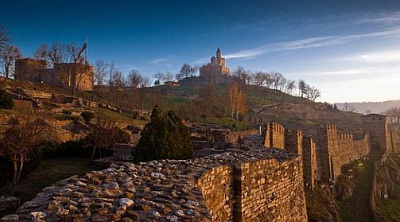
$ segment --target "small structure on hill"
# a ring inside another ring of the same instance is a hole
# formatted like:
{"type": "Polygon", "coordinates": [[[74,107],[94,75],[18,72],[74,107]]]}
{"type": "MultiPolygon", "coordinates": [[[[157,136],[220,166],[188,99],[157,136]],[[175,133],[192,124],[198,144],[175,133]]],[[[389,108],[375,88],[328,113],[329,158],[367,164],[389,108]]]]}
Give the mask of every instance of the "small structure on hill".
{"type": "Polygon", "coordinates": [[[210,82],[219,83],[225,83],[229,81],[231,76],[230,75],[230,71],[229,67],[226,67],[226,60],[222,56],[220,48],[218,48],[216,52],[216,56],[211,57],[211,62],[206,65],[202,66],[200,69],[200,77],[206,81],[210,82]]]}

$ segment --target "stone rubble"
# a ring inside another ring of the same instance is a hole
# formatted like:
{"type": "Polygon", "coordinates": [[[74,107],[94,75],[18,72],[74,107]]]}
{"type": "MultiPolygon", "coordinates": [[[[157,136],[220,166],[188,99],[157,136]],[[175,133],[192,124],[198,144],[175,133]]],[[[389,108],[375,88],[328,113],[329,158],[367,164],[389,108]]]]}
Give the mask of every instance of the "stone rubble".
{"type": "Polygon", "coordinates": [[[245,152],[229,152],[206,157],[186,160],[159,160],[135,164],[128,162],[120,164],[111,164],[108,168],[101,171],[93,171],[82,176],[74,176],[60,181],[53,186],[45,188],[37,197],[19,207],[16,213],[19,217],[17,221],[212,221],[212,217],[206,205],[201,192],[197,186],[197,179],[212,168],[223,165],[233,165],[239,162],[248,162],[274,158],[281,162],[294,157],[281,149],[255,149],[245,152]]]}

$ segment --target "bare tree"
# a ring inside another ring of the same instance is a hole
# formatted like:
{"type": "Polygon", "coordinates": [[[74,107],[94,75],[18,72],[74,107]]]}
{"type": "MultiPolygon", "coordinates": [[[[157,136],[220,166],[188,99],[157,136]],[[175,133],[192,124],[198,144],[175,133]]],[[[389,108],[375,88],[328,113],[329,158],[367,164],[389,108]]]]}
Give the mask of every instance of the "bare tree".
{"type": "Polygon", "coordinates": [[[165,73],[159,72],[156,73],[152,76],[157,80],[155,81],[159,83],[157,84],[154,85],[159,85],[162,79],[163,81],[164,77],[165,79],[164,74],[165,73]]]}
{"type": "Polygon", "coordinates": [[[248,77],[249,73],[241,66],[240,66],[235,70],[233,72],[233,77],[234,75],[237,79],[238,80],[238,84],[241,90],[246,90],[246,81],[248,77]]]}
{"type": "Polygon", "coordinates": [[[15,62],[15,60],[21,58],[22,56],[21,52],[20,51],[17,47],[10,45],[6,45],[4,49],[1,51],[0,56],[1,61],[0,62],[3,68],[3,72],[6,79],[8,79],[13,73],[13,69],[15,62]]]}
{"type": "Polygon", "coordinates": [[[286,86],[287,92],[291,94],[292,96],[293,91],[296,87],[296,82],[293,80],[288,80],[286,84],[286,86]]]}
{"type": "Polygon", "coordinates": [[[315,101],[319,96],[320,98],[320,91],[314,87],[312,86],[307,85],[306,87],[307,93],[307,98],[313,101],[315,101]]]}
{"type": "Polygon", "coordinates": [[[283,75],[281,73],[275,72],[271,72],[271,76],[273,81],[273,87],[274,89],[278,89],[278,86],[280,86],[280,83],[283,78],[283,75]]]}
{"type": "Polygon", "coordinates": [[[182,80],[184,77],[184,75],[180,73],[176,73],[178,74],[175,74],[175,79],[178,81],[182,80]]]}
{"type": "Polygon", "coordinates": [[[141,74],[137,69],[134,69],[130,71],[128,75],[128,85],[134,88],[139,88],[142,83],[143,79],[143,78],[141,74]]]}
{"type": "Polygon", "coordinates": [[[183,64],[181,68],[179,73],[182,78],[185,77],[185,78],[188,77],[193,76],[193,75],[195,72],[196,71],[194,67],[193,69],[189,64],[185,63],[186,64],[183,64]]]}
{"type": "Polygon", "coordinates": [[[260,71],[259,71],[255,73],[253,80],[254,80],[254,84],[257,86],[263,86],[265,82],[264,73],[260,71]]]}
{"type": "Polygon", "coordinates": [[[164,82],[167,81],[172,81],[174,78],[174,76],[171,72],[167,71],[164,76],[164,82]]]}
{"type": "Polygon", "coordinates": [[[287,80],[283,75],[280,80],[278,86],[279,84],[279,90],[282,92],[284,92],[284,90],[286,86],[287,82],[287,80]]]}
{"type": "Polygon", "coordinates": [[[274,80],[271,75],[270,73],[264,72],[262,73],[263,75],[265,85],[267,88],[271,88],[274,82],[274,80]]]}
{"type": "Polygon", "coordinates": [[[307,88],[306,90],[307,85],[304,80],[298,80],[298,84],[299,96],[302,98],[305,96],[303,95],[307,93],[307,88]]]}
{"type": "Polygon", "coordinates": [[[142,79],[142,83],[141,87],[144,88],[142,87],[146,87],[150,86],[150,81],[149,77],[145,76],[144,75],[142,79]]]}
{"type": "Polygon", "coordinates": [[[26,116],[25,119],[17,118],[11,118],[8,122],[10,126],[4,133],[3,137],[0,141],[0,148],[4,155],[8,158],[13,162],[13,183],[14,185],[18,184],[20,178],[23,171],[24,163],[28,160],[31,153],[38,143],[48,138],[51,133],[48,129],[49,129],[49,125],[42,119],[30,119],[26,116]]]}
{"type": "Polygon", "coordinates": [[[94,84],[97,85],[101,86],[104,85],[106,76],[107,74],[107,69],[109,65],[102,60],[97,60],[96,63],[94,71],[94,84]]]}
{"type": "Polygon", "coordinates": [[[90,130],[87,135],[89,144],[87,144],[92,146],[92,152],[90,160],[90,163],[92,163],[95,157],[96,152],[99,152],[101,158],[102,156],[102,152],[105,152],[112,147],[115,143],[122,142],[126,143],[128,138],[121,134],[122,131],[117,127],[115,122],[110,121],[103,117],[98,115],[96,118],[96,123],[89,125],[91,129],[90,130]]]}
{"type": "Polygon", "coordinates": [[[240,89],[239,85],[235,82],[233,82],[233,83],[229,85],[228,90],[229,97],[229,101],[231,113],[231,117],[233,120],[235,112],[236,114],[236,118],[238,121],[239,117],[239,113],[240,114],[244,112],[246,107],[245,104],[246,103],[245,98],[245,93],[240,89]]]}
{"type": "Polygon", "coordinates": [[[2,51],[11,41],[11,40],[7,34],[7,33],[6,29],[2,26],[0,24],[0,52],[2,52],[2,51]]]}

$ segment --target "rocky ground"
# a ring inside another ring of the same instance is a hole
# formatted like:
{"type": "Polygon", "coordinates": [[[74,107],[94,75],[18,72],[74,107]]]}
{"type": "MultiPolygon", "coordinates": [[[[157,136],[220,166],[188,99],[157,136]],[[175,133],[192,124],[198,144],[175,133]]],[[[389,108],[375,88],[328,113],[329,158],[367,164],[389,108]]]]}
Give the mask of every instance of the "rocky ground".
{"type": "Polygon", "coordinates": [[[206,206],[200,190],[198,189],[196,181],[201,175],[216,166],[233,164],[244,161],[254,161],[262,159],[275,158],[282,161],[293,158],[282,149],[252,149],[246,152],[228,152],[207,157],[187,160],[164,160],[135,164],[127,162],[118,165],[114,164],[102,171],[93,171],[81,177],[76,176],[60,181],[53,186],[46,188],[34,199],[25,203],[17,210],[16,215],[9,215],[10,222],[18,217],[18,221],[143,221],[211,221],[211,215],[206,206]]]}

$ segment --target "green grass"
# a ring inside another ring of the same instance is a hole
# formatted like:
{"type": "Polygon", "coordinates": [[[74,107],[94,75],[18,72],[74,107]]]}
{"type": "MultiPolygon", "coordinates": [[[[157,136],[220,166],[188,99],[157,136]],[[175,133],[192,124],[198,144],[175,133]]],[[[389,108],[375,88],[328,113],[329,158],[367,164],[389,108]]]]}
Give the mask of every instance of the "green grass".
{"type": "Polygon", "coordinates": [[[57,158],[45,160],[42,161],[37,169],[26,177],[21,179],[19,183],[16,187],[10,186],[12,187],[7,186],[0,189],[0,193],[8,195],[8,194],[12,193],[12,188],[16,192],[13,194],[17,197],[21,198],[21,203],[25,202],[33,198],[44,188],[50,186],[56,182],[74,175],[83,175],[87,172],[95,170],[101,170],[98,166],[89,165],[89,156],[77,156],[75,157],[71,157],[57,158]]]}
{"type": "Polygon", "coordinates": [[[255,126],[246,122],[242,122],[230,119],[231,118],[223,118],[211,117],[207,117],[205,118],[201,118],[202,122],[212,124],[216,124],[225,128],[232,128],[233,125],[235,125],[235,129],[238,130],[244,130],[253,129],[255,126]]]}
{"type": "MultiPolygon", "coordinates": [[[[384,218],[385,218],[385,221],[399,221],[400,219],[400,182],[396,181],[392,181],[394,182],[394,196],[397,198],[393,198],[393,194],[390,199],[383,200],[381,204],[378,208],[377,210],[380,215],[384,218]]],[[[393,170],[397,171],[400,170],[399,168],[400,164],[400,157],[396,154],[390,154],[387,158],[385,165],[389,170],[393,170]]],[[[391,178],[387,178],[386,174],[381,176],[388,180],[391,178]]]]}
{"type": "MultiPolygon", "coordinates": [[[[132,123],[132,115],[127,113],[121,113],[106,109],[102,108],[92,108],[93,111],[103,117],[111,121],[127,123],[132,123]]],[[[94,120],[95,122],[95,119],[94,120]]]]}
{"type": "MultiPolygon", "coordinates": [[[[349,198],[341,201],[337,200],[336,203],[338,211],[341,221],[373,221],[372,214],[369,207],[369,200],[371,185],[373,163],[375,159],[374,152],[368,157],[371,159],[364,161],[354,161],[349,165],[349,169],[352,169],[353,178],[355,186],[352,192],[352,196],[349,198]]],[[[351,175],[349,171],[349,174],[343,174],[343,176],[351,175]]]]}

